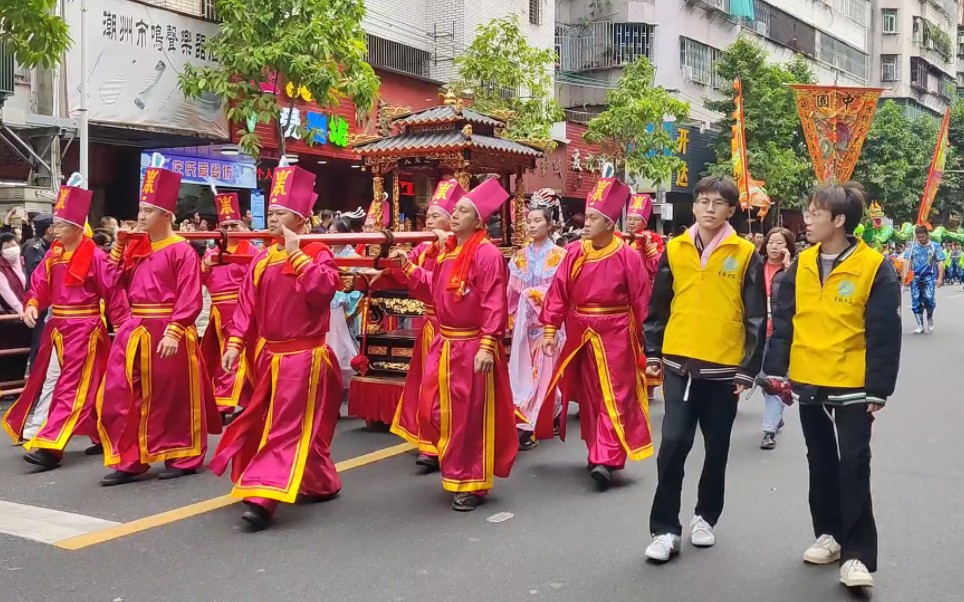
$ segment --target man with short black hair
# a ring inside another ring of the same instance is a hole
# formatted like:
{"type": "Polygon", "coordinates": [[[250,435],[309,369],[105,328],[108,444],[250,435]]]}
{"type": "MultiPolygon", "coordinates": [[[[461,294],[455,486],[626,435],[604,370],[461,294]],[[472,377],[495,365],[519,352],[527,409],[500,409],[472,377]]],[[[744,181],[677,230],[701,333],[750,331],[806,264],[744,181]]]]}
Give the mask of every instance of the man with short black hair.
{"type": "Polygon", "coordinates": [[[811,248],[804,251],[786,273],[773,308],[773,330],[763,372],[772,378],[789,376],[794,398],[800,402],[800,419],[807,447],[810,507],[816,540],[804,554],[804,562],[821,565],[841,561],[839,581],[849,587],[871,587],[877,566],[877,536],[870,490],[871,424],[895,388],[901,347],[900,286],[895,269],[877,252],[852,235],[862,216],[865,194],[860,184],[848,182],[818,186],[804,215],[811,248]]]}
{"type": "Polygon", "coordinates": [[[739,395],[752,386],[761,366],[766,332],[767,306],[762,259],[752,243],[739,236],[727,220],[735,213],[739,194],[734,180],[727,176],[710,176],[700,181],[695,188],[693,209],[697,224],[669,242],[659,264],[647,319],[644,324],[648,378],[662,377],[665,406],[661,442],[657,458],[658,483],[650,517],[650,530],[654,539],[645,552],[649,559],[665,562],[680,550],[682,529],[679,518],[685,461],[693,445],[697,426],[702,430],[706,450],[695,513],[689,527],[691,543],[701,548],[716,544],[713,529],[723,511],[725,476],[732,426],[736,415],[739,395]]]}
{"type": "Polygon", "coordinates": [[[934,332],[934,313],[936,306],[936,288],[943,285],[946,255],[940,244],[929,239],[929,232],[926,226],[918,225],[915,229],[915,240],[911,242],[904,254],[905,265],[913,272],[913,279],[910,284],[913,311],[917,325],[914,334],[920,334],[925,332],[924,312],[926,311],[926,332],[930,333],[934,332]]]}

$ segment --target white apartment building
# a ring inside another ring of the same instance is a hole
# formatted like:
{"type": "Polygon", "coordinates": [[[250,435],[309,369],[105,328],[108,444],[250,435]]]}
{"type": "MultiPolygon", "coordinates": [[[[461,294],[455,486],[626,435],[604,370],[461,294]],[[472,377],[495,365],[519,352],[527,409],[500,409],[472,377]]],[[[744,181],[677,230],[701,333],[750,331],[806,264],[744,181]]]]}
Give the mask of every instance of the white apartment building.
{"type": "MultiPolygon", "coordinates": [[[[512,14],[519,14],[529,43],[541,48],[549,49],[553,46],[555,20],[553,0],[488,0],[472,2],[468,0],[365,0],[367,14],[362,24],[368,35],[369,61],[374,67],[441,82],[449,81],[454,74],[453,61],[473,40],[478,26],[490,20],[512,14]]],[[[211,19],[215,18],[214,0],[141,0],[146,3],[174,10],[188,15],[211,19]]]]}
{"type": "Polygon", "coordinates": [[[922,114],[941,115],[957,95],[958,57],[963,52],[958,43],[959,5],[958,0],[875,0],[872,14],[873,40],[871,49],[874,59],[874,84],[888,89],[883,96],[893,98],[903,105],[908,116],[912,117],[922,114]]]}
{"type": "Polygon", "coordinates": [[[611,87],[621,74],[623,66],[642,54],[649,57],[657,67],[656,82],[691,104],[691,119],[708,125],[722,117],[703,108],[703,98],[718,98],[720,90],[729,84],[715,74],[714,65],[722,50],[743,35],[761,43],[776,62],[789,62],[796,53],[802,53],[811,63],[818,82],[845,85],[869,85],[873,83],[870,43],[871,6],[869,0],[754,0],[755,16],[750,20],[730,15],[730,0],[557,0],[556,46],[559,56],[557,79],[560,100],[576,119],[581,111],[591,113],[604,106],[606,88],[611,87]]]}

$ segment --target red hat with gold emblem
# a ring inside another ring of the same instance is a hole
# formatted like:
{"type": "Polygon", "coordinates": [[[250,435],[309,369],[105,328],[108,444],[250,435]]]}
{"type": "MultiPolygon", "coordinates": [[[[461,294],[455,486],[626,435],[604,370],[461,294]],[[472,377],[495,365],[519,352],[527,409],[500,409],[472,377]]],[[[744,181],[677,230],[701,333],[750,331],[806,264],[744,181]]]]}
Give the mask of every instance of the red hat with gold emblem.
{"type": "Polygon", "coordinates": [[[429,208],[435,207],[441,210],[451,217],[455,205],[466,193],[456,179],[449,179],[441,180],[436,187],[432,197],[429,203],[429,208]]]}
{"type": "Polygon", "coordinates": [[[218,193],[215,197],[215,201],[217,209],[218,221],[221,224],[233,222],[240,222],[242,219],[238,195],[237,193],[230,192],[228,193],[218,193]]]}
{"type": "Polygon", "coordinates": [[[502,186],[498,177],[493,177],[480,184],[460,198],[470,202],[475,208],[481,220],[486,221],[509,199],[510,195],[502,186]]]}
{"type": "Polygon", "coordinates": [[[618,221],[631,195],[629,187],[612,177],[603,177],[597,181],[592,191],[587,195],[586,204],[586,213],[593,211],[614,222],[618,221]]]}
{"type": "Polygon", "coordinates": [[[315,198],[314,194],[315,174],[295,166],[276,167],[273,174],[271,190],[269,197],[268,207],[281,207],[305,219],[311,215],[315,198]]]}
{"type": "Polygon", "coordinates": [[[149,205],[171,213],[175,213],[181,180],[181,174],[159,167],[147,167],[141,189],[140,203],[149,205]]]}
{"type": "Polygon", "coordinates": [[[641,193],[631,194],[629,206],[627,210],[627,215],[641,217],[644,221],[648,222],[653,212],[653,200],[650,194],[641,193]]]}
{"type": "Polygon", "coordinates": [[[79,187],[65,185],[60,188],[55,206],[53,210],[53,216],[56,220],[60,220],[81,228],[86,225],[93,192],[79,187]]]}

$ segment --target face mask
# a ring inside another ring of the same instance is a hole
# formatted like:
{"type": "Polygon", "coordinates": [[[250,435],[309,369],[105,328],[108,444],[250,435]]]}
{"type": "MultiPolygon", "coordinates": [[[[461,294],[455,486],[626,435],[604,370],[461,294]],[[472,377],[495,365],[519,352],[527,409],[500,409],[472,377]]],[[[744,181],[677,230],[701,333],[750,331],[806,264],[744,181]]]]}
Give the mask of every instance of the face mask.
{"type": "Polygon", "coordinates": [[[7,248],[2,250],[2,256],[8,261],[12,263],[20,257],[20,249],[17,245],[13,247],[7,248]]]}

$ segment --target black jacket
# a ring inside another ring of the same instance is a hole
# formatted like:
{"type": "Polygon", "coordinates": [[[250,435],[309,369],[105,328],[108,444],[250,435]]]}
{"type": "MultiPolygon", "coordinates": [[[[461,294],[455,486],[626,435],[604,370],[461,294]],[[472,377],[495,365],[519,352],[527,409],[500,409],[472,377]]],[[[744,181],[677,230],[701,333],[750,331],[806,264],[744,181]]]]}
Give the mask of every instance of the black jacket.
{"type": "MultiPolygon", "coordinates": [[[[866,368],[865,385],[863,389],[819,387],[791,382],[795,397],[802,403],[825,403],[831,405],[844,405],[869,402],[883,404],[895,389],[899,365],[902,338],[900,312],[901,289],[899,279],[892,265],[886,260],[880,264],[872,284],[865,312],[866,350],[866,368]]],[[[787,375],[793,336],[793,319],[796,312],[796,280],[798,261],[794,263],[786,272],[772,309],[773,329],[764,365],[764,374],[783,378],[787,375]]],[[[837,259],[838,263],[850,254],[846,251],[837,259]]]]}
{"type": "Polygon", "coordinates": [[[659,262],[647,318],[644,324],[645,346],[648,363],[657,364],[661,362],[664,367],[678,374],[709,380],[733,380],[749,386],[753,386],[755,377],[760,372],[767,327],[767,303],[762,262],[758,253],[751,254],[742,285],[743,321],[745,336],[743,343],[743,358],[740,366],[725,366],[692,358],[672,356],[663,356],[662,349],[665,331],[669,321],[674,293],[673,275],[668,260],[668,253],[664,253],[659,262]]]}
{"type": "Polygon", "coordinates": [[[24,243],[22,251],[24,259],[24,271],[26,276],[28,289],[33,271],[41,264],[47,251],[50,249],[50,243],[43,238],[38,236],[30,239],[24,243]]]}

